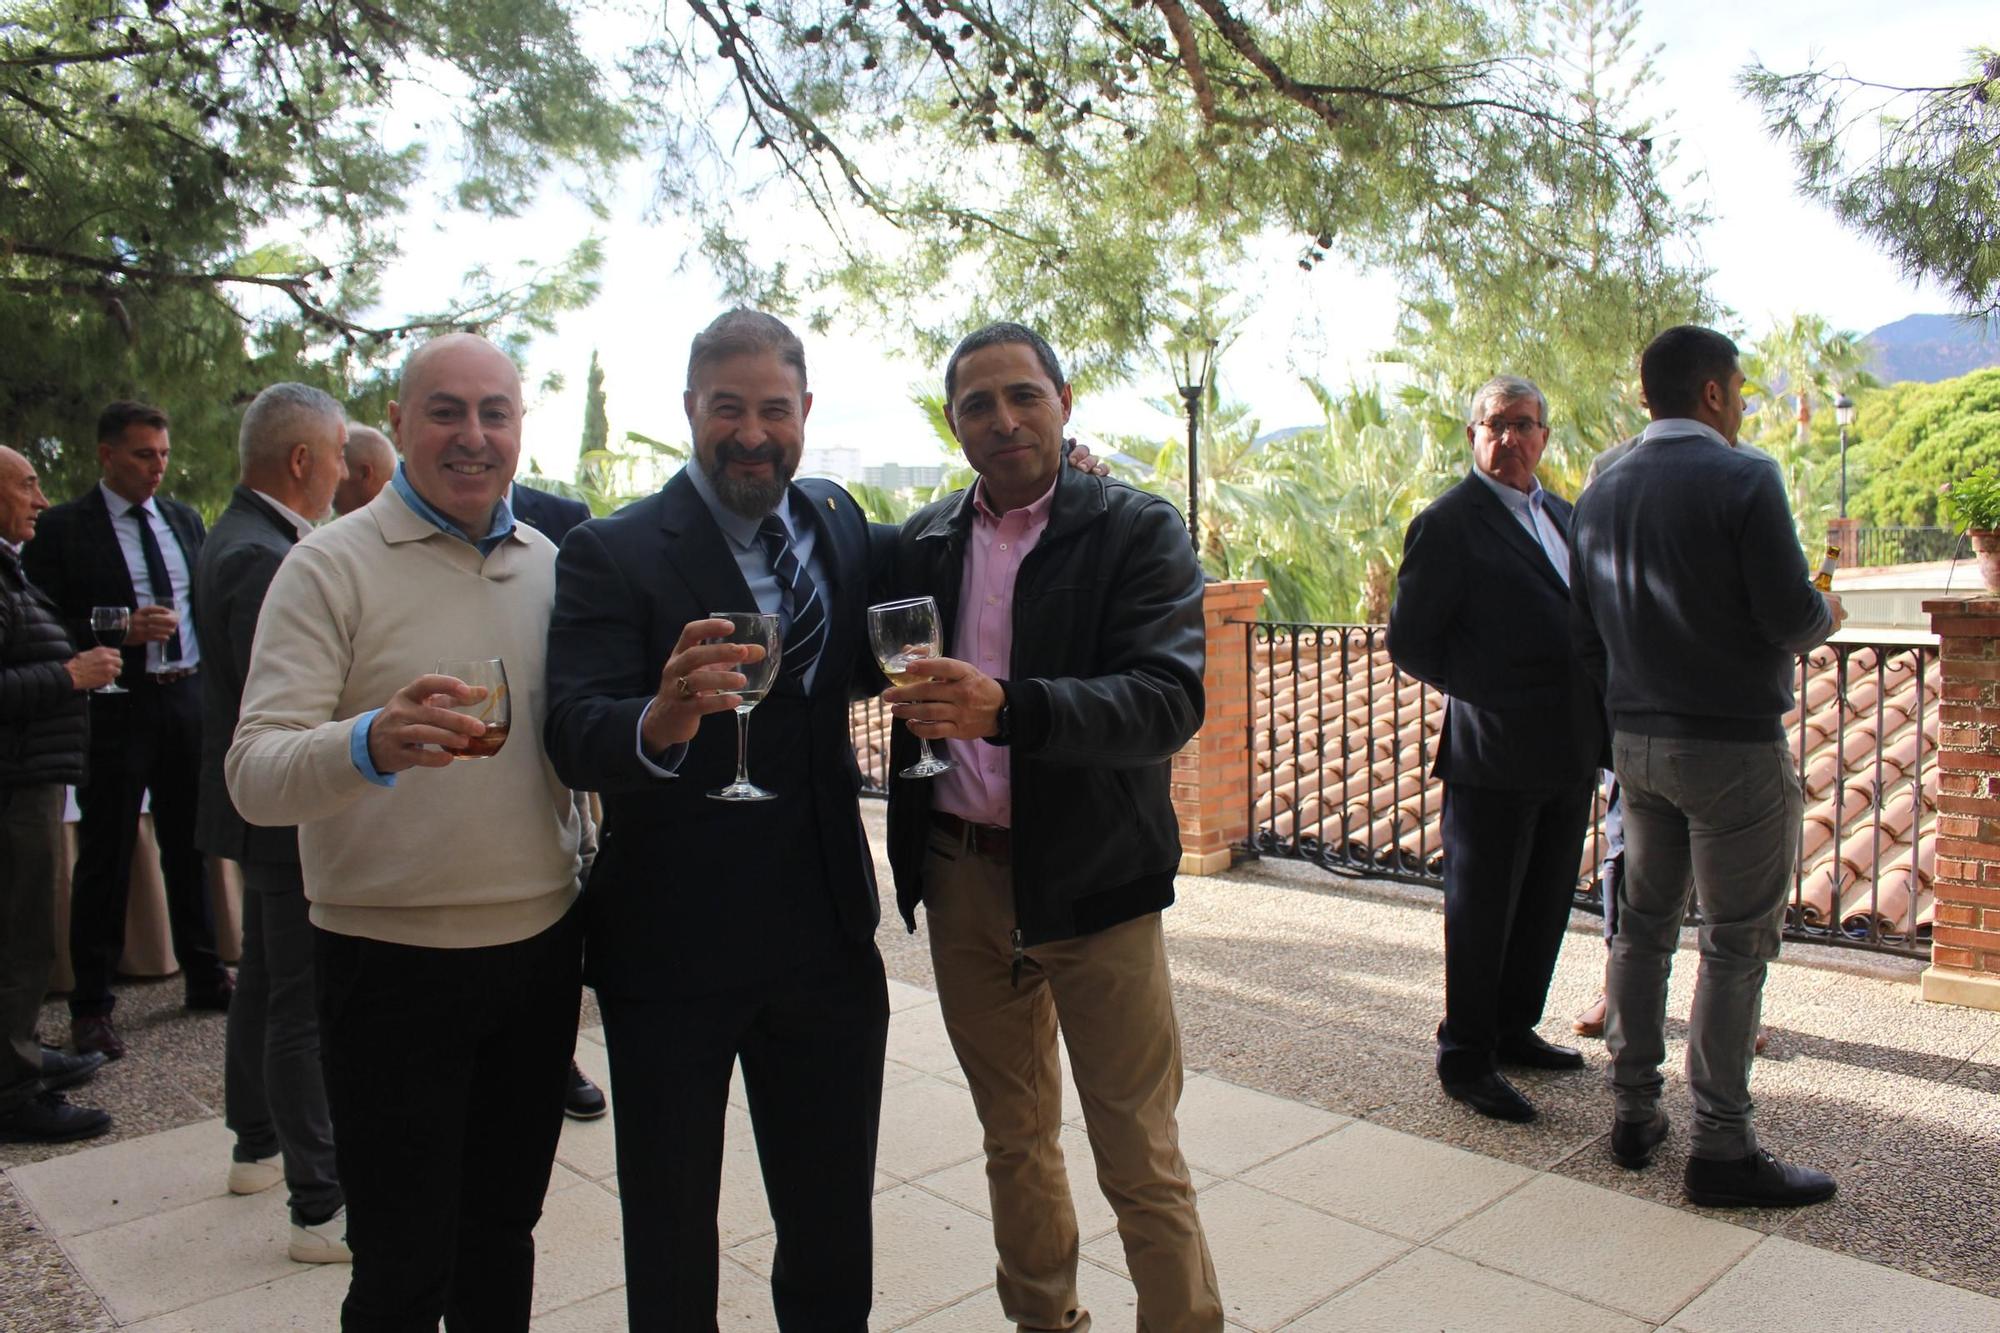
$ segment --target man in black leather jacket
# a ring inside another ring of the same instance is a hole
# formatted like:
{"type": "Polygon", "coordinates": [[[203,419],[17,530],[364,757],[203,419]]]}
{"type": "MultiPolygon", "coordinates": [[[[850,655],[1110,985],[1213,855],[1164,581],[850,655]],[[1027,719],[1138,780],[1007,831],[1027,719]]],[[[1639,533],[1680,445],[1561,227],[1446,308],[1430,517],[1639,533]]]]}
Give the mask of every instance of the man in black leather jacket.
{"type": "Polygon", "coordinates": [[[69,1104],[59,1090],[89,1078],[106,1060],[101,1052],[75,1055],[40,1046],[35,1029],[53,958],[53,906],[65,787],[84,778],[88,719],[84,691],[115,680],[121,664],[117,651],[101,647],[75,652],[53,605],[22,573],[18,547],[33,537],[38,516],[48,506],[31,463],[13,449],[0,447],[0,1141],[59,1142],[105,1133],[111,1122],[105,1111],[69,1104]]]}
{"type": "Polygon", "coordinates": [[[1221,1329],[1220,1296],[1174,1122],[1183,1074],[1159,912],[1172,902],[1181,846],[1169,794],[1169,762],[1202,722],[1205,655],[1201,574],[1178,513],[1161,498],[1060,465],[1072,394],[1047,343],[1019,324],[993,324],[966,337],[946,366],[946,416],[980,481],[912,516],[898,542],[892,586],[936,598],[945,656],[912,664],[909,683],[884,695],[907,725],[893,740],[898,770],[915,755],[911,732],[948,752],[955,769],[932,779],[895,779],[890,800],[890,845],[900,907],[914,932],[916,903],[924,902],[942,1011],[986,1134],[1002,1312],[1023,1329],[1073,1329],[1088,1319],[1076,1292],[1078,1230],[1062,1160],[1057,1021],[1067,1045],[1104,1193],[1115,1209],[1137,1292],[1139,1325],[1155,1332],[1221,1329]]]}

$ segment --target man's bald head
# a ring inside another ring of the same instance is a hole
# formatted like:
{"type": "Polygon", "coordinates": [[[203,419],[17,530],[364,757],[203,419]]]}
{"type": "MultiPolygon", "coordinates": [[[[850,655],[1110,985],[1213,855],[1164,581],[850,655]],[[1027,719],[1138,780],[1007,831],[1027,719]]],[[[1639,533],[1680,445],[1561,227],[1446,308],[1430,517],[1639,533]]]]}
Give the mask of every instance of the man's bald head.
{"type": "Polygon", "coordinates": [[[376,428],[349,422],[345,455],[348,476],[336,490],[334,498],[335,509],[340,515],[352,512],[371,502],[393,475],[397,452],[388,437],[376,428]]]}
{"type": "Polygon", "coordinates": [[[19,546],[33,537],[36,517],[50,505],[41,490],[35,469],[24,456],[12,448],[0,445],[0,538],[19,546]]]}
{"type": "Polygon", "coordinates": [[[440,335],[418,345],[405,360],[399,377],[397,402],[412,403],[425,386],[425,376],[436,374],[436,367],[444,363],[455,363],[468,359],[485,362],[495,368],[504,367],[504,374],[511,379],[517,404],[520,396],[520,383],[518,369],[509,355],[483,336],[465,331],[440,335]]]}
{"type": "Polygon", "coordinates": [[[479,540],[490,530],[494,509],[510,487],[519,458],[522,409],[520,376],[511,359],[495,345],[478,335],[458,333],[435,338],[416,349],[405,363],[397,399],[389,407],[391,433],[403,458],[404,475],[417,494],[471,539],[479,540]]]}

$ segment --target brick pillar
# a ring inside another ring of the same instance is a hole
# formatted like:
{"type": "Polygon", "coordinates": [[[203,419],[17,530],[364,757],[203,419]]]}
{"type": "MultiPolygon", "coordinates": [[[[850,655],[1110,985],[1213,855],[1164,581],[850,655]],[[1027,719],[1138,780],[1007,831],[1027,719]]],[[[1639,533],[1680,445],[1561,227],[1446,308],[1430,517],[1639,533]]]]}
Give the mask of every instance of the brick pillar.
{"type": "MultiPolygon", "coordinates": [[[[1842,549],[1836,565],[1841,568],[1857,567],[1859,560],[1858,542],[1859,520],[1851,517],[1835,517],[1828,520],[1825,543],[1838,546],[1842,549]]],[[[1814,553],[1808,564],[1817,569],[1819,553],[1814,553]]]]}
{"type": "Polygon", "coordinates": [[[1255,620],[1267,586],[1262,580],[1210,582],[1203,593],[1207,640],[1205,721],[1201,729],[1172,761],[1171,790],[1183,847],[1180,873],[1202,875],[1224,870],[1232,863],[1232,848],[1248,837],[1250,720],[1247,668],[1248,623],[1255,620]]]}
{"type": "Polygon", "coordinates": [[[1932,962],[1920,981],[1924,999],[2000,1011],[2000,597],[1980,593],[1923,602],[1940,642],[1943,683],[1938,715],[1938,833],[1932,962]]]}

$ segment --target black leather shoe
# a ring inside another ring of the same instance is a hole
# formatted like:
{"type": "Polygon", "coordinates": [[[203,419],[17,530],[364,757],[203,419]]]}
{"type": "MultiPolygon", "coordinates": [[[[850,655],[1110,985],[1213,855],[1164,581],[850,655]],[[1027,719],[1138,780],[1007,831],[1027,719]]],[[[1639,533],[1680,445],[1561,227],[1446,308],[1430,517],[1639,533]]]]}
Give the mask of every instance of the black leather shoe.
{"type": "Polygon", "coordinates": [[[225,971],[221,971],[217,977],[201,985],[191,985],[186,993],[185,1008],[192,1011],[227,1012],[235,989],[235,980],[225,971]]]}
{"type": "Polygon", "coordinates": [[[1531,1102],[1499,1073],[1490,1073],[1471,1080],[1459,1081],[1444,1080],[1441,1085],[1447,1096],[1463,1103],[1481,1115],[1509,1122],[1523,1123],[1535,1120],[1536,1112],[1531,1102]]]}
{"type": "Polygon", "coordinates": [[[99,1050],[76,1056],[54,1048],[40,1047],[41,1080],[45,1091],[56,1091],[77,1085],[90,1079],[107,1061],[107,1055],[99,1050]]]}
{"type": "Polygon", "coordinates": [[[1795,1207],[1823,1201],[1835,1195],[1836,1181],[1823,1171],[1781,1163],[1769,1151],[1760,1150],[1745,1158],[1729,1161],[1692,1157],[1688,1160],[1684,1178],[1685,1195],[1693,1203],[1713,1207],[1795,1207]]]}
{"type": "Polygon", "coordinates": [[[72,1042],[79,1056],[100,1053],[108,1060],[116,1060],[125,1056],[127,1048],[116,1032],[110,1014],[72,1017],[72,1042]]]}
{"type": "Polygon", "coordinates": [[[107,1131],[111,1125],[111,1116],[102,1110],[72,1105],[59,1092],[43,1091],[19,1106],[0,1114],[0,1142],[65,1142],[94,1137],[107,1131]]]}
{"type": "Polygon", "coordinates": [[[1501,1063],[1523,1067],[1552,1070],[1578,1070],[1586,1067],[1586,1061],[1580,1050],[1548,1042],[1535,1032],[1530,1032],[1503,1040],[1497,1045],[1496,1056],[1501,1063]]]}
{"type": "Polygon", "coordinates": [[[1610,1151],[1615,1161],[1627,1170],[1640,1170],[1649,1165],[1656,1149],[1667,1136],[1670,1122],[1664,1111],[1657,1110],[1651,1120],[1634,1122],[1615,1119],[1610,1137],[1610,1151]]]}
{"type": "Polygon", "coordinates": [[[601,1090],[581,1071],[579,1066],[573,1061],[569,1073],[569,1081],[564,1102],[564,1114],[570,1118],[580,1120],[592,1120],[603,1117],[607,1112],[607,1101],[601,1090]]]}

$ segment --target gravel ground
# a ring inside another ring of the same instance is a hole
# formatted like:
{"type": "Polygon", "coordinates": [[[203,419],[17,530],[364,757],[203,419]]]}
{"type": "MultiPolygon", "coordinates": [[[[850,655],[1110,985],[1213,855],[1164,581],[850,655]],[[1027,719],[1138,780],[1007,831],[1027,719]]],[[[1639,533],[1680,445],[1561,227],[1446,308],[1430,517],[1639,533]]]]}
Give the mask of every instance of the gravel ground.
{"type": "MultiPolygon", "coordinates": [[[[1676,1125],[1655,1166],[1638,1174],[1617,1169],[1604,1145],[1612,1113],[1601,1043],[1582,1041],[1592,1068],[1575,1074],[1522,1074],[1518,1081],[1542,1112],[1531,1126],[1500,1125],[1467,1112],[1438,1091],[1431,1061],[1441,982],[1441,897],[1431,890],[1382,881],[1344,879],[1306,865],[1260,861],[1213,878],[1183,878],[1167,931],[1188,1067],[1414,1134],[1698,1212],[1679,1198],[1688,1099],[1679,1071],[1695,961],[1688,938],[1670,991],[1667,1107],[1676,1125]]],[[[1842,1187],[1835,1201],[1793,1213],[1721,1212],[1718,1217],[2000,1297],[2000,1094],[2000,1015],[1923,1003],[1917,996],[1918,962],[1788,944],[1767,985],[1764,1016],[1773,1038],[1754,1080],[1762,1142],[1784,1157],[1833,1171],[1842,1187]]],[[[119,987],[119,1025],[133,1052],[73,1095],[114,1113],[113,1134],[86,1147],[220,1115],[223,1017],[182,1011],[178,979],[119,987]]],[[[6,1183],[0,1181],[0,1330],[94,1330],[112,1327],[106,1311],[6,1183]]],[[[1595,994],[1604,954],[1595,919],[1578,916],[1565,943],[1543,1033],[1568,1042],[1568,1018],[1595,994]]],[[[881,803],[863,802],[885,895],[879,941],[890,976],[929,988],[933,977],[924,937],[908,935],[896,913],[885,863],[881,803]]],[[[0,1145],[0,1168],[76,1149],[0,1145]]],[[[68,1035],[61,1002],[44,1007],[44,1038],[68,1035]]],[[[599,1021],[586,994],[584,1024],[599,1021]]]]}

